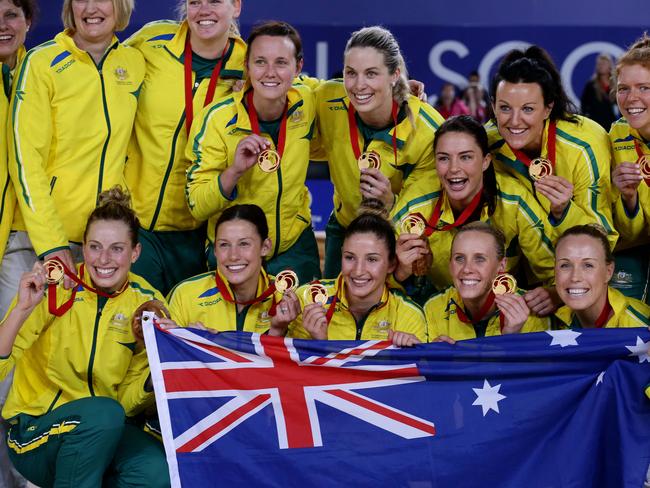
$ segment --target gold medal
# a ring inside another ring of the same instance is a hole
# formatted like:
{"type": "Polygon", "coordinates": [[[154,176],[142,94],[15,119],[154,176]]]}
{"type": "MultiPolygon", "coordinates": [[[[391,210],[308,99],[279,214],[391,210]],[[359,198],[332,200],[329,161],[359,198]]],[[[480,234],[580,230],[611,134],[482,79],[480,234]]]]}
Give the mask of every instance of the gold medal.
{"type": "Polygon", "coordinates": [[[400,227],[402,233],[406,233],[415,234],[421,236],[424,232],[426,228],[426,222],[424,218],[419,214],[410,214],[402,220],[400,227]]]}
{"type": "Polygon", "coordinates": [[[358,159],[358,166],[360,170],[369,168],[380,169],[381,165],[381,159],[378,153],[373,151],[369,151],[361,154],[358,159]]]}
{"type": "Polygon", "coordinates": [[[492,284],[492,290],[495,295],[500,295],[510,293],[514,293],[516,289],[517,285],[516,279],[512,275],[505,273],[496,276],[492,284]]]}
{"type": "Polygon", "coordinates": [[[277,291],[284,294],[288,291],[295,291],[298,286],[298,279],[297,274],[289,270],[285,270],[278,273],[275,278],[275,287],[277,291]]]}
{"type": "Polygon", "coordinates": [[[151,323],[152,325],[155,318],[171,318],[163,303],[158,300],[151,300],[141,304],[134,312],[131,320],[131,324],[134,337],[140,342],[144,341],[143,328],[144,324],[151,323]]]}
{"type": "Polygon", "coordinates": [[[48,284],[52,284],[59,285],[63,280],[65,275],[65,271],[62,263],[56,260],[51,259],[44,262],[44,266],[46,273],[46,280],[48,284]]]}
{"type": "Polygon", "coordinates": [[[650,155],[643,155],[638,158],[638,159],[636,163],[639,165],[642,177],[645,179],[649,179],[650,177],[650,155]]]}
{"type": "Polygon", "coordinates": [[[279,153],[272,149],[268,149],[261,152],[258,157],[257,162],[261,170],[267,173],[273,173],[279,168],[280,164],[280,157],[279,153]]]}
{"type": "Polygon", "coordinates": [[[306,303],[319,303],[323,306],[327,304],[328,299],[328,295],[327,290],[325,286],[319,283],[313,283],[306,288],[304,292],[303,298],[306,303]]]}
{"type": "Polygon", "coordinates": [[[552,164],[548,159],[542,158],[537,158],[530,162],[529,173],[530,177],[534,180],[539,180],[545,177],[553,174],[553,168],[552,164]]]}

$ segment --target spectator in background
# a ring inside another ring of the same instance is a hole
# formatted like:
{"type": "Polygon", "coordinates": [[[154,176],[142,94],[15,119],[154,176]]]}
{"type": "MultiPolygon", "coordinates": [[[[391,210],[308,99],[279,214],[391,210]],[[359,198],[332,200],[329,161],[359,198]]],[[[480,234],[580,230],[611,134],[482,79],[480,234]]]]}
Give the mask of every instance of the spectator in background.
{"type": "Polygon", "coordinates": [[[441,92],[435,107],[442,116],[443,118],[447,119],[452,116],[459,115],[470,115],[470,110],[461,99],[456,96],[456,89],[454,85],[450,83],[445,83],[442,87],[441,92]]]}
{"type": "Polygon", "coordinates": [[[465,89],[462,95],[462,99],[469,109],[469,114],[479,122],[484,123],[488,121],[492,115],[491,110],[489,96],[480,81],[480,76],[478,71],[472,71],[468,77],[468,85],[465,89]]]}
{"type": "Polygon", "coordinates": [[[584,87],[581,98],[581,113],[595,121],[608,130],[617,117],[615,110],[615,103],[610,94],[610,89],[612,77],[612,61],[609,55],[605,53],[602,53],[597,56],[594,74],[584,87]]]}

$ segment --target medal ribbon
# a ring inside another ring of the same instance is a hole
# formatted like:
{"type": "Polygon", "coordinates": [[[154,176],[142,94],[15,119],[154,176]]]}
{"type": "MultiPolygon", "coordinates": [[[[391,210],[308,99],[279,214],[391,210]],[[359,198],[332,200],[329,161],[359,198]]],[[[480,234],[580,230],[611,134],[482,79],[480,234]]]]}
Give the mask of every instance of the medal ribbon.
{"type": "MultiPolygon", "coordinates": [[[[547,153],[547,158],[550,162],[553,168],[555,168],[556,150],[556,123],[550,120],[548,128],[547,153]]],[[[524,152],[520,150],[516,150],[511,148],[516,158],[520,161],[527,167],[529,167],[532,161],[524,152]]]]}
{"type": "MultiPolygon", "coordinates": [[[[645,155],[638,140],[634,139],[635,148],[638,158],[640,158],[644,156],[650,157],[650,155],[645,155]]],[[[650,186],[650,178],[644,178],[646,185],[650,186]]]]}
{"type": "MultiPolygon", "coordinates": [[[[457,317],[464,323],[473,325],[482,321],[485,317],[494,304],[495,298],[494,292],[490,291],[485,302],[479,311],[477,316],[472,320],[470,320],[467,314],[462,307],[457,305],[456,312],[457,317]]],[[[503,314],[499,311],[500,330],[503,331],[504,323],[504,318],[503,314]]]]}
{"type": "MultiPolygon", "coordinates": [[[[251,300],[245,301],[238,301],[232,296],[226,284],[221,277],[218,271],[215,271],[215,282],[223,297],[227,302],[242,305],[249,305],[261,302],[270,296],[273,295],[276,290],[274,281],[273,281],[263,293],[251,300]]],[[[274,297],[272,308],[275,311],[275,297],[274,297]]]]}
{"type": "Polygon", "coordinates": [[[606,324],[608,320],[610,314],[613,310],[609,302],[609,299],[607,298],[606,302],[600,314],[595,323],[595,328],[603,328],[606,324]]]}
{"type": "Polygon", "coordinates": [[[335,311],[335,307],[338,301],[338,295],[339,295],[343,277],[340,275],[337,281],[336,290],[331,302],[327,310],[326,315],[326,319],[328,326],[335,311]]]}
{"type": "Polygon", "coordinates": [[[468,206],[463,211],[459,217],[454,223],[445,225],[439,229],[436,228],[442,213],[442,205],[444,196],[442,193],[435,207],[431,218],[427,223],[424,235],[428,237],[435,231],[445,231],[463,225],[475,211],[478,207],[480,203],[483,191],[482,186],[480,191],[475,195],[468,206]]]}
{"type": "MultiPolygon", "coordinates": [[[[348,108],[349,135],[351,141],[352,149],[356,159],[358,160],[362,153],[359,144],[359,133],[355,115],[356,111],[350,101],[348,108]]],[[[392,138],[392,143],[394,155],[394,162],[397,166],[397,144],[398,106],[397,102],[393,100],[391,112],[394,126],[392,138]]]]}
{"type": "MultiPolygon", "coordinates": [[[[187,134],[189,135],[193,119],[193,91],[192,68],[192,57],[193,55],[191,47],[190,36],[188,35],[186,39],[184,55],[184,76],[185,98],[185,122],[187,134]]],[[[232,41],[229,39],[225,46],[220,59],[215,66],[212,72],[203,106],[205,107],[213,101],[217,83],[225,56],[230,46],[232,41]]]]}
{"type": "MultiPolygon", "coordinates": [[[[257,135],[261,134],[258,115],[255,108],[253,100],[253,90],[250,90],[246,95],[247,107],[248,115],[250,120],[252,132],[257,135]]],[[[288,111],[288,101],[286,102],[281,121],[278,137],[277,151],[281,160],[285,148],[286,138],[288,111]]]]}
{"type": "MultiPolygon", "coordinates": [[[[83,281],[85,265],[81,264],[79,271],[79,278],[75,273],[68,269],[66,265],[57,256],[51,259],[58,261],[63,267],[65,275],[74,281],[77,285],[105,298],[114,298],[121,294],[126,289],[128,284],[128,279],[124,284],[120,290],[112,294],[108,294],[89,285],[83,281]]],[[[76,285],[73,289],[69,299],[57,307],[57,284],[52,283],[48,285],[48,309],[51,314],[59,317],[65,314],[72,306],[74,302],[78,288],[76,285]]]]}

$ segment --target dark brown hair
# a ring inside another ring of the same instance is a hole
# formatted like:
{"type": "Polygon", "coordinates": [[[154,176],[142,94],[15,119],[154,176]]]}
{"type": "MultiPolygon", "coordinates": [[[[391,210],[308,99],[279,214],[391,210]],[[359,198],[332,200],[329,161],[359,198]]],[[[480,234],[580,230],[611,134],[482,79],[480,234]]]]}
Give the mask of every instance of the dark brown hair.
{"type": "Polygon", "coordinates": [[[295,56],[296,62],[300,62],[303,58],[303,50],[301,37],[295,28],[286,22],[278,21],[268,21],[254,26],[248,37],[247,42],[246,60],[248,61],[253,43],[256,38],[261,36],[284,37],[288,38],[294,46],[295,56]]]}

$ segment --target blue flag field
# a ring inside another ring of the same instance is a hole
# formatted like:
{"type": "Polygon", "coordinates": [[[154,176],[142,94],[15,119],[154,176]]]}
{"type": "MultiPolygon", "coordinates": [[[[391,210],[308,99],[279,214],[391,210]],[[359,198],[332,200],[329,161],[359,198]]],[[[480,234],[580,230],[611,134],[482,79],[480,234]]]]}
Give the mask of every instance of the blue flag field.
{"type": "Polygon", "coordinates": [[[462,341],[454,345],[439,343],[399,349],[387,342],[309,341],[233,332],[216,334],[196,329],[161,330],[147,325],[145,335],[170,473],[174,487],[241,486],[363,486],[424,488],[443,487],[582,488],[642,487],[650,458],[650,401],[643,392],[650,379],[650,333],[645,329],[617,329],[545,332],[462,341]]]}

